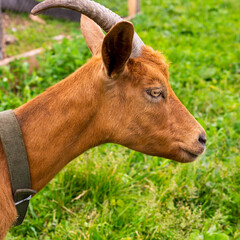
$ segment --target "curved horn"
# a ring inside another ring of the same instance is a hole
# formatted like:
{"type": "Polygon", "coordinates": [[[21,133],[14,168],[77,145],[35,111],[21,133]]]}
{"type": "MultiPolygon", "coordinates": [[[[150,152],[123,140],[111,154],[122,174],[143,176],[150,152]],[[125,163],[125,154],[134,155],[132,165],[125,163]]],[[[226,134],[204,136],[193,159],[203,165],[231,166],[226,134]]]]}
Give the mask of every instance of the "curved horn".
{"type": "MultiPolygon", "coordinates": [[[[114,13],[110,10],[99,4],[93,1],[89,0],[44,0],[46,1],[40,3],[33,8],[31,12],[34,16],[38,14],[44,10],[51,8],[62,7],[67,8],[78,11],[87,16],[98,24],[105,32],[109,32],[110,29],[117,23],[124,20],[121,17],[114,13]]],[[[131,57],[137,57],[141,56],[141,50],[144,45],[144,44],[140,38],[135,31],[133,42],[133,48],[132,52],[131,57]]]]}

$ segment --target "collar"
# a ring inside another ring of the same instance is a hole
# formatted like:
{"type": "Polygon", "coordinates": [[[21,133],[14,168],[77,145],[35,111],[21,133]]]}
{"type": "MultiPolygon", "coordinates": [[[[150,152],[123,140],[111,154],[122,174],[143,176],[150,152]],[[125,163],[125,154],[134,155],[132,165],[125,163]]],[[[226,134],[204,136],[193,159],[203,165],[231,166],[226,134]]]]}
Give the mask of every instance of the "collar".
{"type": "Polygon", "coordinates": [[[23,221],[25,217],[31,196],[37,192],[31,188],[31,181],[28,160],[22,134],[17,118],[12,110],[7,110],[9,111],[0,112],[0,136],[8,167],[10,178],[12,190],[13,197],[17,211],[18,215],[17,219],[14,226],[20,225],[23,221]]]}

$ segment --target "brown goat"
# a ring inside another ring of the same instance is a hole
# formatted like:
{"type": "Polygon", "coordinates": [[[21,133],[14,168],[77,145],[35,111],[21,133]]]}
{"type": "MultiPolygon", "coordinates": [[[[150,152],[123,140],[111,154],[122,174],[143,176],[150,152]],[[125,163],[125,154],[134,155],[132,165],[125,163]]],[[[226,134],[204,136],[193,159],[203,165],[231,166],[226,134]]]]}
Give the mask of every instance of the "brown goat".
{"type": "MultiPolygon", "coordinates": [[[[14,110],[16,116],[20,124],[27,152],[31,174],[32,188],[39,191],[70,161],[85,151],[93,147],[107,142],[116,143],[146,154],[168,158],[181,162],[191,162],[204,152],[206,139],[205,131],[177,98],[170,86],[169,81],[168,67],[163,56],[159,53],[144,45],[136,34],[131,23],[117,19],[112,22],[111,31],[109,25],[104,29],[109,33],[105,36],[98,26],[90,19],[83,16],[81,26],[84,36],[93,56],[87,63],[65,79],[27,103],[14,110]]],[[[6,233],[16,219],[17,215],[12,195],[8,170],[4,153],[0,141],[0,239],[3,239],[6,233]]],[[[78,3],[82,0],[48,0],[42,3],[32,12],[36,13],[50,7],[63,6],[76,10],[76,6],[68,6],[69,2],[78,3]]],[[[93,11],[80,11],[100,23],[91,13],[93,11]]],[[[93,4],[92,1],[84,0],[89,4],[93,4]]],[[[97,11],[96,15],[103,16],[97,11]]],[[[93,7],[100,8],[98,4],[93,7]]]]}

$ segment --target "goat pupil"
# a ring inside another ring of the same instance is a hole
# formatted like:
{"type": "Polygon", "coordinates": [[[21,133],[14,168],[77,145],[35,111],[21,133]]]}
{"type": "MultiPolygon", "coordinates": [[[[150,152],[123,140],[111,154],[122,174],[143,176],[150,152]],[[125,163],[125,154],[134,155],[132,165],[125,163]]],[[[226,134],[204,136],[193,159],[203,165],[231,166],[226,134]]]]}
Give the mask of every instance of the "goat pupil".
{"type": "Polygon", "coordinates": [[[153,91],[152,93],[154,94],[151,94],[155,97],[160,95],[160,92],[158,91],[153,91]]]}

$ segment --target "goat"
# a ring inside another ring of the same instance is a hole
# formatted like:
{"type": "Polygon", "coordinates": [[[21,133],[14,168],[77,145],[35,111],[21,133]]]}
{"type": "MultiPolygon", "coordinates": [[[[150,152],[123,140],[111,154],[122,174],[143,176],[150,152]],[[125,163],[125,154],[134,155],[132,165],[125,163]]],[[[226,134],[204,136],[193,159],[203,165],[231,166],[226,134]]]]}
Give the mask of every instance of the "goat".
{"type": "MultiPolygon", "coordinates": [[[[86,41],[93,56],[88,62],[69,76],[30,101],[14,110],[22,131],[28,157],[31,176],[32,188],[39,191],[70,161],[88,149],[104,143],[116,143],[146,154],[167,158],[181,162],[191,162],[205,151],[206,135],[204,130],[183,105],[174,93],[169,83],[168,64],[160,53],[145,45],[134,31],[133,24],[123,20],[117,15],[99,4],[89,0],[46,0],[35,7],[31,13],[36,14],[46,9],[57,7],[65,7],[82,12],[81,28],[86,41]],[[100,27],[107,32],[106,37],[100,27]]],[[[17,215],[13,200],[6,161],[3,149],[0,142],[0,239],[3,239],[6,233],[16,219],[17,215]]]]}

